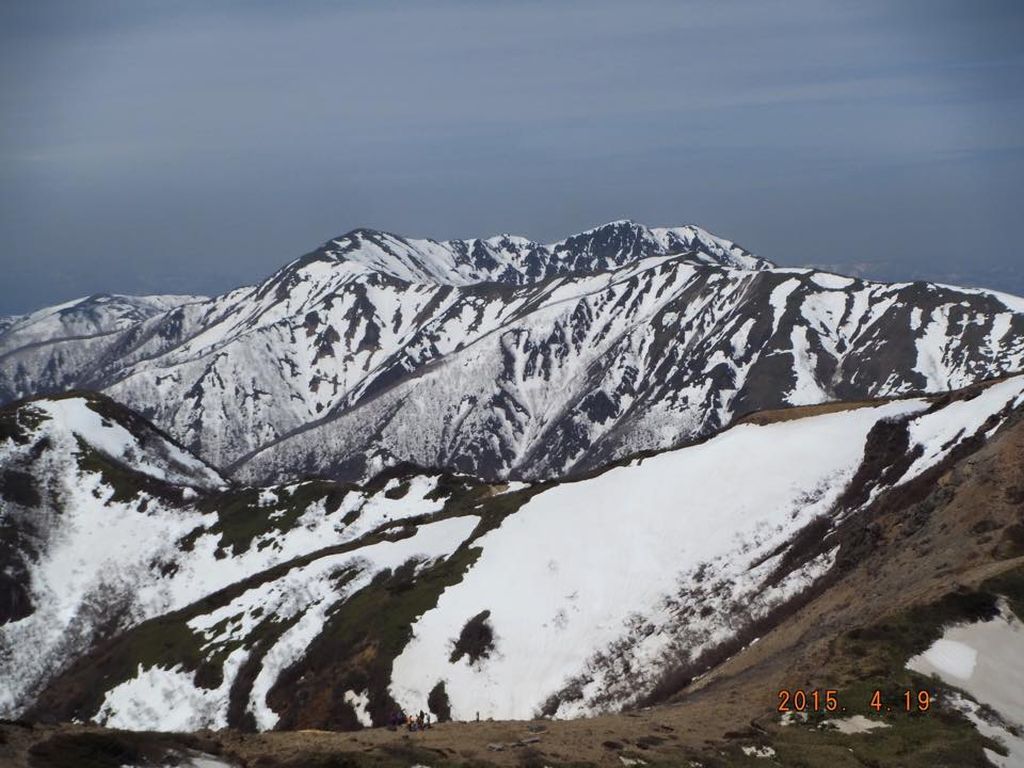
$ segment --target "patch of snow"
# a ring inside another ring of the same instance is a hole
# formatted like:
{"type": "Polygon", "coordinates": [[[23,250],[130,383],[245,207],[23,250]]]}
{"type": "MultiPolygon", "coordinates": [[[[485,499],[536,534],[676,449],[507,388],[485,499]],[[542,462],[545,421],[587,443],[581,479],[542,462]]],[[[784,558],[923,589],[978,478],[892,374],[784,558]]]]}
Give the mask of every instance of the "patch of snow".
{"type": "Polygon", "coordinates": [[[981,735],[1000,743],[1008,753],[1004,756],[985,747],[984,752],[989,761],[997,768],[1021,768],[1024,764],[1024,743],[1019,725],[1012,730],[1006,723],[992,717],[976,702],[953,691],[948,695],[946,701],[950,706],[964,714],[981,735]]]}
{"type": "Polygon", "coordinates": [[[960,440],[970,437],[977,433],[989,418],[1017,400],[1024,392],[1024,376],[1017,376],[990,386],[972,399],[953,402],[933,413],[923,414],[912,421],[909,427],[911,446],[920,445],[923,449],[922,455],[918,457],[904,475],[902,481],[909,481],[942,460],[960,440]]]}
{"type": "Polygon", "coordinates": [[[235,768],[234,764],[214,756],[192,750],[170,752],[165,755],[166,763],[156,765],[149,761],[133,764],[124,764],[120,768],[235,768]]]}
{"type": "Polygon", "coordinates": [[[499,487],[494,491],[495,495],[501,495],[516,492],[530,487],[531,483],[519,481],[510,481],[499,487]]]}
{"type": "MultiPolygon", "coordinates": [[[[175,510],[173,514],[142,513],[137,506],[149,498],[143,495],[132,503],[110,500],[110,491],[98,473],[80,473],[73,457],[78,448],[71,433],[52,421],[45,425],[54,446],[37,459],[36,469],[60,494],[61,508],[37,510],[34,523],[44,537],[38,561],[31,563],[31,595],[35,611],[24,619],[6,624],[0,634],[0,713],[15,713],[27,704],[24,694],[63,666],[89,639],[93,624],[103,619],[95,607],[128,604],[131,618],[145,617],[147,607],[132,604],[140,585],[155,583],[149,564],[173,559],[177,553],[174,542],[204,522],[204,516],[191,509],[175,510]]],[[[158,602],[147,609],[157,612],[166,605],[158,602]]]]}
{"type": "Polygon", "coordinates": [[[981,703],[989,706],[1010,722],[1024,728],[1024,644],[1024,625],[1005,605],[999,616],[989,621],[961,624],[948,628],[930,648],[906,662],[908,668],[925,675],[933,675],[962,690],[981,703]]]}
{"type": "Polygon", "coordinates": [[[218,729],[227,727],[227,709],[231,683],[248,654],[248,650],[241,648],[232,652],[224,662],[224,675],[221,685],[215,689],[202,688],[194,683],[194,673],[183,669],[180,665],[170,669],[155,666],[145,670],[140,666],[136,676],[108,690],[94,721],[107,727],[131,730],[140,730],[189,732],[205,728],[218,729]]]}
{"type": "MultiPolygon", "coordinates": [[[[126,629],[150,618],[186,606],[197,599],[288,560],[355,539],[387,522],[440,511],[445,500],[425,498],[437,485],[437,477],[416,476],[409,480],[409,491],[400,499],[353,490],[346,493],[339,508],[328,514],[323,498],[309,504],[293,526],[278,531],[272,524],[242,552],[222,551],[215,512],[201,512],[189,503],[199,497],[193,488],[182,487],[183,508],[142,492],[132,499],[118,499],[99,473],[79,469],[77,436],[102,446],[105,452],[126,457],[136,466],[156,463],[152,451],[161,447],[159,440],[149,440],[144,446],[120,424],[101,418],[82,398],[41,402],[31,406],[45,419],[37,430],[51,441],[51,447],[35,459],[35,471],[45,478],[56,502],[33,511],[33,528],[41,535],[30,569],[31,598],[36,611],[24,619],[6,624],[0,632],[0,716],[15,716],[29,704],[32,693],[88,647],[97,624],[109,620],[96,606],[119,610],[118,629],[126,629]],[[177,544],[187,534],[195,534],[187,551],[177,544]]],[[[300,491],[301,484],[259,490],[260,505],[287,505],[289,495],[300,491]]],[[[0,464],[16,450],[26,453],[30,450],[0,441],[0,464]]],[[[263,511],[271,522],[280,516],[280,511],[263,511]]],[[[8,513],[0,504],[0,523],[8,513]]]]}
{"type": "Polygon", "coordinates": [[[372,718],[368,711],[369,701],[368,691],[364,691],[357,693],[351,690],[347,690],[344,695],[343,700],[350,705],[355,713],[357,719],[362,726],[369,728],[373,726],[372,718]]]}
{"type": "Polygon", "coordinates": [[[418,527],[415,536],[395,542],[383,542],[346,553],[322,558],[302,568],[294,569],[280,579],[248,590],[224,607],[193,621],[190,626],[210,633],[225,617],[234,619],[229,624],[231,635],[208,636],[208,643],[227,642],[236,632],[244,636],[257,624],[265,609],[279,621],[298,615],[298,620],[281,635],[265,656],[252,688],[249,707],[255,717],[258,729],[269,730],[277,724],[278,716],[266,702],[266,696],[282,671],[301,657],[310,643],[321,631],[332,607],[339,601],[368,584],[376,573],[385,568],[397,568],[413,556],[424,561],[447,556],[459,546],[477,525],[478,518],[472,516],[447,519],[418,527]],[[339,588],[332,577],[346,569],[359,568],[359,574],[339,588]]]}
{"type": "Polygon", "coordinates": [[[102,416],[92,408],[86,399],[77,397],[38,401],[37,406],[53,420],[56,428],[75,434],[100,452],[138,471],[165,482],[196,485],[203,487],[216,487],[222,485],[224,481],[217,473],[196,458],[169,442],[161,441],[163,460],[158,463],[154,460],[157,455],[155,449],[144,450],[135,436],[120,424],[102,416]]]}
{"type": "Polygon", "coordinates": [[[919,334],[916,341],[917,357],[914,370],[924,377],[926,387],[930,392],[949,388],[948,366],[945,359],[949,332],[949,305],[935,308],[923,332],[919,334]]]}
{"type": "Polygon", "coordinates": [[[791,711],[781,714],[779,722],[779,726],[786,727],[801,722],[806,723],[808,720],[808,712],[801,712],[791,711]]]}
{"type": "Polygon", "coordinates": [[[814,404],[825,402],[829,399],[827,394],[817,381],[815,375],[817,356],[812,352],[808,337],[807,327],[798,326],[793,329],[791,338],[794,361],[793,371],[796,379],[793,389],[786,396],[787,401],[794,406],[814,404]]]}
{"type": "Polygon", "coordinates": [[[862,715],[854,715],[846,718],[832,719],[823,721],[822,726],[830,726],[835,728],[844,734],[855,734],[868,733],[874,730],[891,727],[889,724],[879,720],[874,720],[862,715]]]}
{"type": "Polygon", "coordinates": [[[1024,313],[1024,297],[1022,297],[998,291],[989,289],[955,286],[938,283],[933,284],[958,293],[993,297],[999,301],[1008,309],[1016,313],[1024,313]]]}
{"type": "Polygon", "coordinates": [[[964,681],[968,680],[972,677],[977,661],[978,652],[972,647],[960,641],[943,638],[938,640],[921,655],[912,659],[908,666],[923,673],[928,669],[944,678],[952,677],[964,681]]]}
{"type": "Polygon", "coordinates": [[[817,271],[811,274],[811,280],[819,286],[831,290],[843,290],[853,285],[855,281],[851,278],[828,272],[817,271]]]}

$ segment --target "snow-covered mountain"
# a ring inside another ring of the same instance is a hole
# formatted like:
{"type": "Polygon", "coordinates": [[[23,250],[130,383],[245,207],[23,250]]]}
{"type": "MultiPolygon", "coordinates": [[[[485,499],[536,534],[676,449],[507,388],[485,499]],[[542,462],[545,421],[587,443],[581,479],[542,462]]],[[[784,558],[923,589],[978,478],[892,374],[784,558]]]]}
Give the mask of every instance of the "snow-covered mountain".
{"type": "MultiPolygon", "coordinates": [[[[222,471],[251,483],[314,475],[357,480],[400,462],[472,474],[485,479],[558,477],[595,468],[638,451],[664,449],[707,436],[749,411],[783,406],[942,391],[1024,369],[1024,300],[995,293],[927,284],[880,284],[810,270],[780,268],[698,228],[650,229],[631,222],[615,222],[547,246],[512,236],[436,243],[359,229],[303,256],[259,284],[205,300],[182,299],[163,309],[139,309],[135,320],[108,330],[55,337],[29,315],[1,333],[0,397],[10,399],[80,388],[101,390],[137,410],[222,471]]],[[[76,318],[73,306],[60,316],[76,318]]]]}
{"type": "Polygon", "coordinates": [[[100,336],[127,329],[151,317],[179,306],[204,300],[202,296],[176,295],[129,296],[101,294],[74,300],[18,317],[0,318],[4,334],[0,342],[0,355],[29,346],[85,337],[100,336]]]}
{"type": "Polygon", "coordinates": [[[365,487],[311,481],[260,488],[234,486],[135,414],[96,394],[36,400],[0,410],[0,579],[0,714],[83,719],[134,729],[191,730],[203,727],[351,728],[385,723],[396,706],[460,718],[524,718],[542,712],[562,717],[613,710],[641,701],[671,671],[701,672],[719,652],[774,625],[790,604],[857,555],[873,503],[899,504],[901,487],[934,479],[1024,412],[1024,376],[951,395],[764,414],[695,445],[625,462],[587,479],[560,483],[493,485],[469,478],[395,468],[365,487]]]}
{"type": "Polygon", "coordinates": [[[613,270],[649,256],[685,254],[692,262],[746,269],[765,269],[770,263],[751,254],[735,244],[694,226],[671,228],[647,228],[623,219],[579,234],[553,244],[540,244],[520,236],[502,235],[484,239],[438,241],[410,239],[387,233],[364,229],[355,230],[326,244],[315,255],[351,262],[410,283],[435,283],[444,285],[465,286],[486,282],[520,285],[536,284],[557,276],[613,270]]]}
{"type": "Polygon", "coordinates": [[[131,296],[101,294],[77,299],[21,316],[0,318],[0,400],[7,400],[35,391],[59,392],[76,385],[81,370],[96,364],[97,358],[140,323],[185,304],[201,301],[206,297],[169,295],[131,296]]]}

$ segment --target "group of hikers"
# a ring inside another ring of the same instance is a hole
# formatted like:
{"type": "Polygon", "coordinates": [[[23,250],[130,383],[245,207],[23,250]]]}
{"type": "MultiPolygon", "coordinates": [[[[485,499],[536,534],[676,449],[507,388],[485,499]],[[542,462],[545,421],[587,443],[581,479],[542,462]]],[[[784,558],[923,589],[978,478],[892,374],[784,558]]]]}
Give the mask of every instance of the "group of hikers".
{"type": "Polygon", "coordinates": [[[399,711],[396,710],[391,717],[388,728],[393,731],[403,727],[412,732],[425,730],[431,728],[431,721],[430,714],[420,711],[417,716],[409,715],[404,715],[399,711]]]}

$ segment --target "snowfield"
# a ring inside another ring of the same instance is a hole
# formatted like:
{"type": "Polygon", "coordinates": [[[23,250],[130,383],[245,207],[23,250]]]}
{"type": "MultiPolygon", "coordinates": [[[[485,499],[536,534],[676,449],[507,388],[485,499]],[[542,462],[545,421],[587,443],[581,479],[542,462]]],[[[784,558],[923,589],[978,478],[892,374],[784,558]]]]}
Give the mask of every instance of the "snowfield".
{"type": "Polygon", "coordinates": [[[923,675],[934,676],[968,694],[954,698],[953,706],[963,712],[983,734],[1003,744],[1009,750],[1006,757],[989,750],[984,750],[990,761],[1001,768],[1015,768],[1024,764],[1024,739],[1020,735],[1024,725],[1024,666],[1020,663],[1024,655],[1024,625],[1005,604],[999,616],[989,621],[955,625],[947,629],[942,637],[923,653],[909,660],[906,667],[923,675]],[[979,705],[987,706],[997,714],[995,718],[983,711],[979,705]]]}
{"type": "MultiPolygon", "coordinates": [[[[924,404],[914,401],[765,426],[739,426],[695,447],[667,453],[606,472],[591,480],[564,484],[536,497],[497,530],[479,540],[484,553],[460,584],[445,591],[437,607],[414,625],[415,638],[395,663],[392,692],[400,703],[411,707],[444,679],[454,717],[530,718],[561,687],[585,671],[590,678],[581,700],[557,709],[560,716],[585,715],[595,697],[616,682],[590,660],[642,624],[654,630],[628,650],[637,677],[644,678],[680,648],[669,648],[669,631],[693,656],[710,642],[728,637],[726,605],[753,596],[778,559],[764,557],[817,516],[826,513],[858,464],[868,430],[880,419],[921,411],[924,404]],[[496,636],[494,655],[474,665],[448,662],[455,630],[486,609],[496,636]],[[698,570],[727,588],[697,605],[672,605],[671,599],[692,582],[698,570]],[[715,608],[709,620],[672,626],[684,608],[715,608]]],[[[635,678],[621,687],[638,692],[648,688],[635,678]]],[[[808,583],[831,564],[824,563],[806,576],[808,583]]]]}
{"type": "MultiPolygon", "coordinates": [[[[546,245],[513,235],[438,242],[361,229],[333,239],[262,280],[213,297],[96,295],[0,321],[0,715],[148,731],[343,730],[383,726],[398,709],[460,720],[589,717],[667,700],[687,681],[716,683],[717,665],[761,641],[753,662],[781,659],[773,629],[823,595],[840,595],[867,570],[862,553],[879,541],[943,560],[927,516],[960,514],[969,483],[1003,482],[1008,520],[1020,489],[1003,476],[1024,409],[1024,300],[997,292],[917,282],[885,284],[804,268],[782,268],[696,226],[656,228],[620,220],[546,245]]],[[[1024,766],[1024,624],[1005,604],[992,621],[954,626],[906,666],[955,690],[942,699],[1010,753],[985,752],[995,766],[1024,766]]],[[[1019,554],[1019,538],[1000,508],[970,531],[986,564],[1019,554]]],[[[752,734],[728,748],[740,760],[776,762],[777,753],[752,734]]],[[[857,715],[823,721],[843,734],[866,734],[889,725],[857,715]]],[[[214,768],[221,759],[185,750],[165,761],[214,768]]],[[[859,603],[845,602],[827,631],[840,632],[859,603]]],[[[640,765],[644,760],[610,751],[602,759],[640,765]]],[[[813,719],[791,712],[781,725],[813,719]]]]}
{"type": "Polygon", "coordinates": [[[978,431],[985,419],[1019,400],[1024,381],[1019,377],[993,386],[972,400],[927,413],[928,402],[913,400],[761,426],[742,424],[698,445],[635,462],[588,480],[562,484],[535,497],[499,528],[478,541],[484,552],[460,584],[445,591],[434,610],[427,612],[413,627],[415,637],[394,664],[392,695],[403,705],[412,706],[443,680],[455,717],[531,718],[541,711],[552,695],[560,696],[555,714],[568,718],[633,703],[671,664],[692,659],[811,584],[832,565],[829,558],[811,563],[775,587],[766,583],[782,555],[769,556],[817,516],[827,514],[859,465],[868,431],[881,419],[909,418],[909,433],[927,449],[903,479],[911,479],[946,454],[933,448],[940,439],[946,449],[978,431]],[[458,627],[487,610],[496,645],[490,656],[472,664],[465,658],[449,661],[458,627]]]}

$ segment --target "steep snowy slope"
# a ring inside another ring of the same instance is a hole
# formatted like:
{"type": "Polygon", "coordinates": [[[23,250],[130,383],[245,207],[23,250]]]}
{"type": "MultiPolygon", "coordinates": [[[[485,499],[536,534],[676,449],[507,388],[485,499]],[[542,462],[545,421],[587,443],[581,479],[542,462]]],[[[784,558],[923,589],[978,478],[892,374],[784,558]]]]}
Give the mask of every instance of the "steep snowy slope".
{"type": "Polygon", "coordinates": [[[5,354],[28,345],[53,342],[63,339],[104,335],[126,329],[148,318],[179,306],[204,301],[206,297],[165,295],[138,296],[106,295],[101,294],[77,299],[22,316],[8,317],[0,320],[4,334],[0,341],[0,354],[5,354]]]}
{"type": "Polygon", "coordinates": [[[34,608],[0,626],[4,712],[87,719],[128,728],[351,728],[386,722],[396,706],[462,717],[527,717],[542,711],[562,717],[616,709],[643,699],[671,669],[702,670],[717,651],[771,622],[846,556],[843,540],[829,532],[885,491],[982,442],[1024,404],[1024,376],[934,400],[911,399],[741,424],[701,444],[639,459],[577,482],[508,487],[394,470],[365,489],[326,483],[220,490],[188,485],[145,485],[123,461],[97,466],[89,451],[58,442],[66,414],[45,400],[5,411],[2,473],[24,472],[20,501],[3,505],[8,560],[21,559],[22,589],[34,608]],[[35,656],[63,672],[48,681],[35,656]],[[60,481],[47,484],[33,474],[36,467],[60,481]],[[93,557],[87,553],[97,537],[105,542],[93,557]],[[33,451],[51,463],[28,462],[33,451]],[[878,444],[897,453],[879,458],[878,444]]]}
{"type": "Polygon", "coordinates": [[[413,626],[414,639],[395,663],[391,692],[407,707],[425,699],[432,686],[444,681],[453,717],[529,718],[539,711],[568,718],[635,703],[654,687],[667,668],[693,662],[803,591],[832,567],[840,542],[826,543],[818,555],[788,564],[789,546],[798,532],[818,520],[851,512],[836,505],[860,465],[869,432],[881,422],[903,423],[910,434],[908,454],[920,457],[905,473],[888,478],[886,485],[909,480],[953,450],[965,437],[991,434],[1000,421],[990,417],[1024,405],[1024,380],[1019,378],[995,385],[972,400],[933,410],[926,401],[912,400],[766,425],[740,425],[700,445],[631,463],[588,480],[565,483],[533,498],[516,515],[477,542],[484,552],[468,574],[413,626]],[[451,629],[484,612],[494,638],[494,648],[477,662],[451,654],[451,629]]]}
{"type": "Polygon", "coordinates": [[[364,456],[386,464],[401,459],[488,477],[559,477],[569,472],[593,469],[634,452],[675,446],[719,429],[746,412],[783,406],[892,396],[954,388],[1024,366],[1024,319],[1020,302],[994,295],[964,293],[924,284],[883,285],[800,270],[741,271],[702,267],[655,258],[609,273],[554,283],[532,302],[531,312],[378,394],[372,392],[326,419],[243,459],[233,470],[248,480],[272,478],[281,471],[359,477],[364,456]]]}
{"type": "Polygon", "coordinates": [[[1024,301],[993,293],[921,284],[876,284],[809,270],[780,269],[696,228],[654,229],[617,221],[548,246],[513,237],[437,242],[357,230],[292,263],[258,285],[165,311],[109,335],[39,348],[0,336],[11,349],[0,368],[0,394],[11,398],[73,387],[100,389],[144,414],[212,464],[251,483],[312,474],[362,480],[380,467],[407,461],[492,479],[556,477],[597,467],[638,450],[665,449],[711,433],[745,412],[764,408],[950,389],[1024,368],[1024,301]]]}

